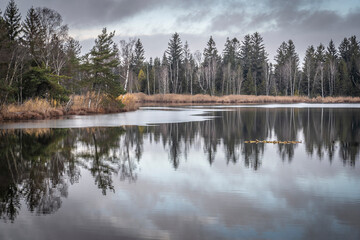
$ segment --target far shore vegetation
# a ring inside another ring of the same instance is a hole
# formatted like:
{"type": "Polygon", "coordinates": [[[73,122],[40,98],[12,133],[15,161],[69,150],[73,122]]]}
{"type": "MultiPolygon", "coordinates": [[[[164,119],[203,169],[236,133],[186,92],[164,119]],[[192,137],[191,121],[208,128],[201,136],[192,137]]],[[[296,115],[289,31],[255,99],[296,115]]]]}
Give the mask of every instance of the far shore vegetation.
{"type": "Polygon", "coordinates": [[[224,48],[220,51],[211,35],[203,50],[190,51],[190,43],[182,41],[180,34],[174,33],[170,38],[162,57],[145,58],[145,50],[139,37],[114,42],[115,32],[104,28],[95,40],[94,45],[88,53],[81,54],[81,44],[69,35],[69,29],[57,11],[46,7],[31,7],[25,16],[21,16],[20,12],[14,0],[10,0],[5,10],[0,8],[0,120],[42,119],[74,114],[86,114],[120,112],[136,109],[136,103],[213,103],[220,104],[243,103],[296,103],[300,102],[321,103],[359,102],[360,90],[360,44],[355,35],[343,39],[337,47],[330,38],[328,43],[308,47],[303,60],[299,58],[294,42],[290,39],[280,43],[274,59],[269,59],[262,36],[257,32],[246,35],[241,41],[237,37],[227,38],[224,48]]]}
{"type": "Polygon", "coordinates": [[[236,104],[251,104],[274,103],[286,104],[287,103],[360,103],[360,97],[323,97],[309,98],[306,96],[270,96],[238,95],[213,96],[201,94],[192,95],[186,94],[161,94],[147,95],[143,93],[124,94],[117,97],[114,101],[109,99],[105,96],[100,96],[95,102],[91,99],[97,99],[94,93],[88,93],[85,95],[76,95],[70,96],[70,101],[63,105],[55,100],[48,101],[40,98],[31,99],[20,105],[16,104],[10,104],[3,107],[0,112],[0,121],[32,120],[37,119],[48,119],[57,118],[69,115],[80,115],[99,114],[124,112],[137,110],[139,106],[156,105],[207,105],[212,104],[217,105],[221,104],[225,105],[236,104]]]}

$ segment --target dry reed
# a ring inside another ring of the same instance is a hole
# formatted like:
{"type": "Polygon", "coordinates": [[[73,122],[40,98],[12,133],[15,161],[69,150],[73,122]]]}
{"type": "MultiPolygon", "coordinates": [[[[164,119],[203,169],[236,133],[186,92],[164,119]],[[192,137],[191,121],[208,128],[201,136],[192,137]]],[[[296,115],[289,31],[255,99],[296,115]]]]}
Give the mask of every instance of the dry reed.
{"type": "Polygon", "coordinates": [[[124,110],[127,111],[133,111],[138,109],[138,107],[137,100],[134,94],[124,94],[126,95],[121,95],[118,97],[116,99],[121,101],[124,105],[124,110]]]}
{"type": "Polygon", "coordinates": [[[303,96],[265,96],[243,95],[212,96],[208,95],[199,94],[195,95],[175,94],[164,94],[146,95],[142,93],[134,93],[136,94],[131,94],[136,100],[137,103],[174,103],[199,104],[206,104],[210,103],[217,104],[245,104],[268,103],[360,103],[360,97],[324,97],[310,98],[303,96]]]}
{"type": "Polygon", "coordinates": [[[97,95],[94,93],[90,92],[84,95],[74,95],[70,97],[71,99],[70,104],[59,105],[55,100],[49,100],[37,98],[29,100],[20,105],[14,104],[7,105],[2,107],[0,113],[0,121],[40,119],[45,119],[54,118],[65,115],[82,115],[104,113],[111,113],[137,110],[137,105],[134,97],[129,95],[121,96],[116,100],[105,95],[97,95]]]}

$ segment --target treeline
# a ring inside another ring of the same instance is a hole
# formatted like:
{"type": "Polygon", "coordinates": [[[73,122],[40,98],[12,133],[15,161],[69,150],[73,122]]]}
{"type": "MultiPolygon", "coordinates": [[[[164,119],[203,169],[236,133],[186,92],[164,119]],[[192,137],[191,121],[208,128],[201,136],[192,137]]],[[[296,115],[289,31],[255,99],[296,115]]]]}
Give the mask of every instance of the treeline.
{"type": "Polygon", "coordinates": [[[68,35],[68,26],[63,23],[61,15],[54,10],[46,8],[30,8],[23,21],[15,2],[10,0],[3,14],[0,9],[0,104],[12,102],[20,103],[29,98],[39,97],[67,101],[69,94],[83,94],[90,91],[96,96],[105,93],[114,97],[125,92],[143,92],[148,94],[173,93],[222,95],[233,94],[268,95],[304,95],[309,97],[326,96],[358,96],[360,92],[360,45],[355,36],[345,38],[337,48],[331,39],[328,45],[308,46],[302,65],[292,40],[282,43],[278,49],[273,64],[269,61],[262,37],[258,32],[247,36],[241,41],[236,38],[227,38],[223,51],[219,52],[211,36],[204,50],[191,53],[188,42],[183,43],[178,33],[174,33],[169,40],[168,46],[162,57],[145,59],[145,51],[140,39],[121,40],[117,45],[113,39],[116,32],[109,32],[104,28],[89,53],[82,56],[80,43],[68,35]]]}

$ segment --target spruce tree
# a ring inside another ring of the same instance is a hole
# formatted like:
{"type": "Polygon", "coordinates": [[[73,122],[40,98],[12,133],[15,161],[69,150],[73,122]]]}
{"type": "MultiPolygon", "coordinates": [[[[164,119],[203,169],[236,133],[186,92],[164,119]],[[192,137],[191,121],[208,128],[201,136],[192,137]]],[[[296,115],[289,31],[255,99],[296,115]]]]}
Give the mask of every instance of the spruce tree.
{"type": "Polygon", "coordinates": [[[207,41],[207,46],[204,50],[205,63],[206,62],[207,62],[213,58],[218,56],[218,52],[216,46],[216,44],[211,35],[210,38],[208,42],[207,41]]]}
{"type": "Polygon", "coordinates": [[[205,75],[207,79],[207,83],[209,88],[209,91],[210,95],[214,95],[216,91],[216,87],[217,85],[216,81],[218,64],[218,57],[219,59],[218,52],[216,46],[216,44],[211,35],[210,38],[208,42],[207,41],[207,46],[204,50],[204,59],[205,71],[206,71],[205,75]]]}
{"type": "Polygon", "coordinates": [[[169,41],[168,46],[168,48],[166,52],[170,66],[169,68],[170,76],[170,80],[171,84],[170,88],[172,92],[173,93],[177,93],[180,89],[180,70],[183,58],[183,51],[182,42],[178,33],[174,33],[169,41]]]}
{"type": "Polygon", "coordinates": [[[326,55],[326,68],[328,72],[327,76],[328,80],[328,85],[329,95],[333,97],[334,93],[336,87],[335,83],[336,83],[337,65],[337,52],[336,48],[332,39],[331,40],[327,48],[326,55]]]}
{"type": "Polygon", "coordinates": [[[320,93],[323,98],[325,93],[324,90],[324,73],[325,53],[325,48],[323,44],[321,44],[317,47],[315,55],[316,63],[316,76],[314,84],[313,91],[314,95],[319,95],[320,95],[320,93]]]}
{"type": "Polygon", "coordinates": [[[302,92],[307,94],[308,97],[311,97],[313,81],[314,81],[315,70],[316,68],[315,63],[316,65],[315,54],[315,50],[313,46],[312,45],[307,48],[305,55],[303,67],[303,74],[304,72],[306,82],[304,81],[303,80],[304,86],[300,89],[302,89],[302,92]]]}
{"type": "Polygon", "coordinates": [[[115,75],[115,71],[119,64],[118,55],[118,50],[116,46],[113,41],[113,39],[115,32],[108,33],[106,28],[103,28],[102,32],[95,41],[95,46],[91,49],[90,54],[91,68],[92,76],[91,81],[92,85],[92,89],[98,92],[104,92],[111,95],[113,97],[115,97],[122,93],[122,87],[121,89],[120,84],[117,80],[116,82],[117,76],[115,75]]]}
{"type": "Polygon", "coordinates": [[[246,35],[243,40],[241,45],[240,52],[240,57],[243,68],[244,78],[248,77],[247,76],[248,71],[251,71],[250,67],[251,67],[252,61],[251,57],[252,51],[251,39],[250,35],[246,35]]]}
{"type": "Polygon", "coordinates": [[[29,51],[35,62],[39,63],[40,61],[39,56],[41,49],[44,45],[44,38],[40,20],[38,13],[32,6],[28,11],[26,18],[23,24],[23,30],[24,34],[23,39],[26,45],[29,49],[29,51]]]}
{"type": "Polygon", "coordinates": [[[8,32],[8,34],[10,41],[14,41],[18,39],[20,37],[21,29],[21,25],[20,20],[21,22],[21,16],[19,12],[19,10],[14,0],[10,0],[10,2],[8,4],[4,13],[4,20],[5,20],[8,32]]]}
{"type": "Polygon", "coordinates": [[[263,42],[263,38],[261,36],[258,32],[255,32],[251,37],[252,52],[251,53],[251,70],[253,74],[254,81],[255,87],[255,94],[258,95],[265,94],[265,88],[260,86],[265,86],[265,77],[263,65],[266,64],[267,60],[267,54],[265,51],[265,47],[263,42]]]}
{"type": "Polygon", "coordinates": [[[240,44],[236,37],[231,40],[228,38],[227,38],[223,52],[223,60],[224,64],[231,63],[232,67],[235,68],[235,64],[236,65],[239,58],[239,48],[240,44]]]}
{"type": "Polygon", "coordinates": [[[138,75],[140,70],[142,67],[144,63],[145,57],[145,52],[141,41],[139,40],[141,39],[137,39],[136,43],[135,44],[134,57],[133,59],[135,67],[134,68],[135,73],[138,75]]]}
{"type": "Polygon", "coordinates": [[[349,38],[350,45],[350,49],[351,57],[348,66],[350,78],[352,84],[351,95],[355,96],[359,96],[360,92],[360,45],[355,35],[349,38]]]}

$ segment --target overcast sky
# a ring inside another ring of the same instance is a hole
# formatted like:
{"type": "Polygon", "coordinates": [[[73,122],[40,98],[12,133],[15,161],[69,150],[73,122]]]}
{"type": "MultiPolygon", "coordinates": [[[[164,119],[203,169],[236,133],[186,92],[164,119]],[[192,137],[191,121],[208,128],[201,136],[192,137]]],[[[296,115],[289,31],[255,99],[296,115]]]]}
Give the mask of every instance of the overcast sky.
{"type": "MultiPolygon", "coordinates": [[[[355,35],[360,39],[360,0],[323,0],[318,1],[310,0],[259,0],[255,1],[241,0],[203,0],[199,1],[191,0],[63,0],[15,0],[24,18],[30,6],[39,7],[46,6],[59,12],[63,17],[65,23],[69,25],[70,35],[80,41],[83,47],[83,52],[87,52],[92,46],[96,37],[104,26],[116,33],[116,41],[133,37],[139,37],[143,43],[147,57],[161,56],[166,49],[168,40],[174,32],[178,32],[183,42],[187,40],[192,51],[198,50],[203,51],[208,39],[212,35],[220,52],[222,52],[226,37],[243,39],[244,35],[258,31],[263,36],[266,49],[269,54],[269,59],[273,61],[274,56],[282,41],[293,40],[295,44],[297,51],[302,59],[307,46],[311,44],[317,45],[321,42],[327,45],[330,39],[334,40],[337,46],[344,37],[355,35]]],[[[0,9],[4,12],[8,0],[0,0],[0,9]]]]}

